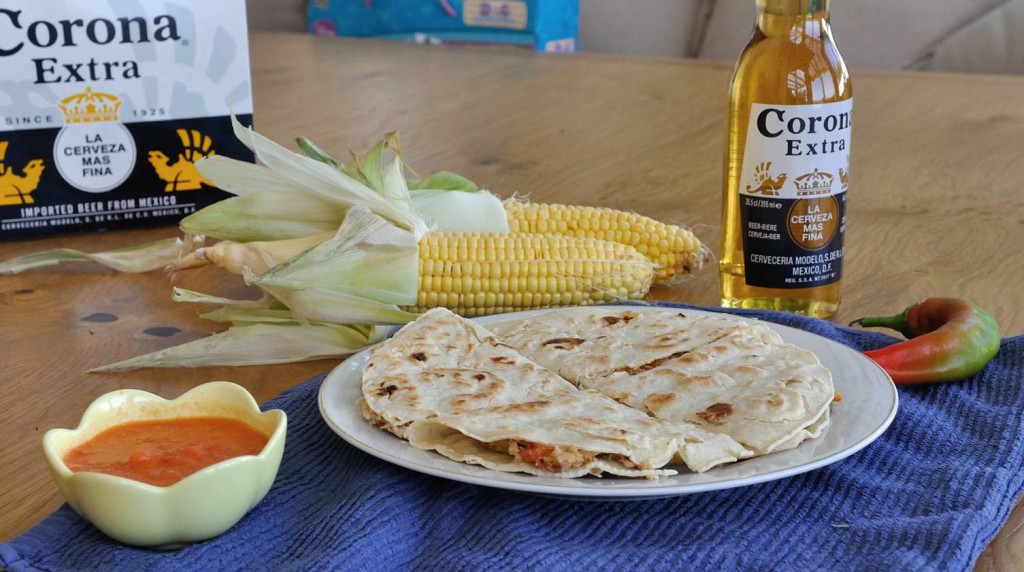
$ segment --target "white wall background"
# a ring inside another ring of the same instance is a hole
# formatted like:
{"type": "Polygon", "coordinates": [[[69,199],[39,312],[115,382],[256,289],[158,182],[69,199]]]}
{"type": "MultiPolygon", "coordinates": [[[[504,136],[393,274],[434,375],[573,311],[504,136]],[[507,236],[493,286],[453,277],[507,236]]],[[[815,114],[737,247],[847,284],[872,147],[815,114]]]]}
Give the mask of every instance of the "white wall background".
{"type": "Polygon", "coordinates": [[[580,0],[581,5],[580,24],[580,46],[582,51],[589,51],[654,56],[689,56],[696,55],[695,39],[703,26],[702,4],[710,4],[700,0],[580,0]]]}
{"type": "MultiPolygon", "coordinates": [[[[832,4],[832,24],[837,43],[849,66],[861,68],[894,69],[940,69],[954,71],[984,71],[1000,73],[1024,73],[1024,21],[1011,22],[1011,15],[1023,16],[1024,0],[834,0],[832,4]]],[[[744,44],[756,14],[754,0],[716,0],[706,29],[698,57],[714,59],[734,59],[744,44]]]]}
{"type": "MultiPolygon", "coordinates": [[[[833,26],[839,47],[850,67],[882,69],[930,69],[954,71],[1024,74],[1024,0],[834,0],[832,4],[833,26]]],[[[582,50],[645,56],[682,57],[735,60],[750,34],[755,14],[755,0],[581,0],[580,45],[582,50]]],[[[305,0],[247,0],[252,29],[305,31],[305,0]]]]}

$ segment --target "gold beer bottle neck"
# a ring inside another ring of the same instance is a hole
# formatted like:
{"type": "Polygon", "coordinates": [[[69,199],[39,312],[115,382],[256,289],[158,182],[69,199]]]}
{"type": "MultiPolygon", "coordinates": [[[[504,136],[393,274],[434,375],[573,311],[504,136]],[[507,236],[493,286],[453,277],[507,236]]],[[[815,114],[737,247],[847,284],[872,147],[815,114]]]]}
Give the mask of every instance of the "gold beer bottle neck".
{"type": "Polygon", "coordinates": [[[827,18],[830,8],[831,0],[757,0],[757,4],[759,12],[778,16],[806,16],[814,14],[823,14],[827,18]]]}
{"type": "Polygon", "coordinates": [[[829,34],[830,0],[756,0],[758,11],[757,29],[766,37],[788,36],[794,38],[803,37],[820,38],[829,34]]]}

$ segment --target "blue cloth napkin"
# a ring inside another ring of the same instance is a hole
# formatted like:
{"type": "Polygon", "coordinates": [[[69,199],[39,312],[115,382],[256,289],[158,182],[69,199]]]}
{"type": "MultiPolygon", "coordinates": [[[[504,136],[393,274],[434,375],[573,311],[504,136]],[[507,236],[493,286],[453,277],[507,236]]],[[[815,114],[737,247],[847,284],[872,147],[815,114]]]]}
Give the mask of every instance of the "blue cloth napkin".
{"type": "MultiPolygon", "coordinates": [[[[29,570],[329,570],[625,570],[967,570],[1005,522],[1024,486],[1024,417],[1024,338],[1005,339],[997,357],[981,374],[961,383],[900,389],[901,408],[891,428],[873,445],[843,461],[797,477],[745,488],[665,499],[628,502],[566,501],[462,484],[423,475],[380,461],[346,444],[320,418],[315,400],[322,376],[299,384],[265,405],[286,410],[290,422],[288,444],[277,481],[265,500],[224,536],[168,553],[131,548],[111,541],[65,506],[23,535],[0,547],[0,565],[13,572],[29,570]]],[[[736,312],[808,330],[859,349],[873,349],[893,342],[887,335],[841,328],[824,321],[770,312],[736,312]]]]}

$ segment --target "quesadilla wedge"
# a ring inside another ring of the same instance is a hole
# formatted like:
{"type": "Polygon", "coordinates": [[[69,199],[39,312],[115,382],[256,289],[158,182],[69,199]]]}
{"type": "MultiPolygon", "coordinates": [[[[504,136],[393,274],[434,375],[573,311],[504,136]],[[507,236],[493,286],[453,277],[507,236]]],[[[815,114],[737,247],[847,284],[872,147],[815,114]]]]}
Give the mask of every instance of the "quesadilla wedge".
{"type": "Polygon", "coordinates": [[[530,401],[536,398],[576,392],[576,387],[552,372],[530,361],[482,327],[443,308],[428,311],[374,349],[363,372],[361,409],[364,417],[379,427],[403,438],[406,426],[415,421],[441,415],[530,401]]]}
{"type": "Polygon", "coordinates": [[[795,447],[805,439],[818,437],[829,424],[829,406],[834,396],[831,375],[812,353],[784,343],[778,335],[764,324],[726,317],[709,317],[655,309],[615,309],[573,308],[549,312],[541,316],[495,327],[502,339],[536,362],[550,368],[582,388],[590,388],[661,419],[695,424],[709,431],[727,435],[759,455],[795,447]]]}
{"type": "Polygon", "coordinates": [[[594,391],[582,390],[574,393],[557,395],[550,398],[434,418],[413,423],[405,433],[411,444],[417,448],[434,450],[454,460],[483,465],[494,470],[524,472],[539,475],[572,477],[605,472],[621,476],[648,477],[676,474],[674,470],[655,470],[672,462],[681,462],[696,473],[749,456],[749,452],[728,437],[707,432],[689,424],[679,424],[653,418],[637,410],[618,403],[594,391]]]}
{"type": "Polygon", "coordinates": [[[598,475],[604,473],[633,477],[654,477],[676,474],[674,470],[658,470],[670,462],[677,453],[678,443],[669,426],[637,411],[623,406],[596,393],[579,391],[557,397],[488,408],[415,422],[405,431],[410,444],[420,449],[434,450],[453,460],[481,465],[494,470],[571,478],[589,474],[598,475]]]}
{"type": "Polygon", "coordinates": [[[662,362],[679,356],[738,331],[761,336],[768,342],[783,343],[777,334],[765,325],[737,319],[726,319],[668,311],[636,309],[618,310],[571,308],[560,311],[553,311],[521,321],[494,325],[491,329],[507,343],[532,360],[575,383],[580,379],[598,377],[622,370],[651,368],[662,362]]]}
{"type": "Polygon", "coordinates": [[[374,350],[363,374],[361,407],[364,416],[372,423],[410,441],[414,447],[434,450],[455,460],[479,464],[498,470],[569,477],[606,472],[624,476],[657,477],[675,472],[658,469],[677,459],[696,473],[752,454],[729,437],[702,430],[688,423],[673,423],[653,418],[594,391],[584,391],[519,354],[483,328],[442,308],[424,314],[374,350]]]}

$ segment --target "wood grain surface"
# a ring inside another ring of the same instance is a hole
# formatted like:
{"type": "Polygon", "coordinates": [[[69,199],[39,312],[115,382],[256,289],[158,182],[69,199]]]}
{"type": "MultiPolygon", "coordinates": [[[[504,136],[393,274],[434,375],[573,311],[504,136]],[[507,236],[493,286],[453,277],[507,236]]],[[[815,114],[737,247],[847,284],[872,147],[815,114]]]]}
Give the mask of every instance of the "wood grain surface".
{"type": "MultiPolygon", "coordinates": [[[[283,143],[303,134],[341,156],[347,148],[366,149],[386,131],[400,130],[407,160],[421,173],[444,169],[462,173],[501,195],[528,194],[535,200],[616,207],[691,226],[706,243],[718,249],[725,95],[730,68],[724,64],[677,60],[644,60],[592,55],[552,56],[507,49],[428,47],[287,35],[253,34],[252,52],[257,130],[283,143]]],[[[1020,142],[1024,140],[1023,79],[1009,77],[855,72],[856,108],[843,305],[834,320],[842,324],[863,315],[893,312],[931,295],[968,297],[993,311],[1007,336],[1024,332],[1024,313],[1018,293],[1024,279],[1024,194],[1018,189],[1024,173],[1020,142]]],[[[197,307],[170,302],[171,284],[205,292],[255,297],[238,279],[209,268],[178,274],[119,275],[79,266],[0,278],[5,358],[0,373],[0,540],[11,540],[59,506],[61,500],[46,471],[39,439],[51,427],[74,427],[88,402],[110,390],[132,387],[172,397],[208,380],[228,379],[246,386],[261,401],[336,364],[335,360],[263,367],[150,370],[118,374],[86,374],[89,368],[195,339],[220,328],[197,317],[197,307]],[[107,314],[113,321],[89,321],[95,314],[107,314]]],[[[173,227],[0,244],[0,259],[58,246],[100,251],[175,235],[173,227]]],[[[982,570],[1018,570],[1024,554],[1024,511],[1019,509],[980,561],[982,570]]],[[[712,266],[674,286],[657,288],[651,297],[707,305],[718,304],[718,272],[712,266]]]]}

